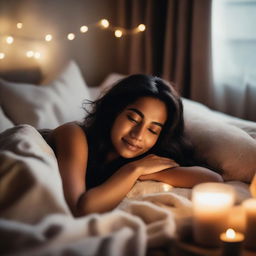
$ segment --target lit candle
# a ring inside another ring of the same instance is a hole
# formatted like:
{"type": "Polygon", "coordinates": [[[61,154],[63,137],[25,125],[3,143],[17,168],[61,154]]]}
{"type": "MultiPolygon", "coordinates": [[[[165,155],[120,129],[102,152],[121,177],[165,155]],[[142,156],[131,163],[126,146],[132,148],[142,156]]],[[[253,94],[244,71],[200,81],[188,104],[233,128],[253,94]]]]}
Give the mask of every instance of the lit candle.
{"type": "Polygon", "coordinates": [[[219,183],[202,183],[194,187],[192,192],[193,210],[193,234],[195,242],[203,246],[216,247],[220,245],[219,235],[227,229],[228,225],[228,214],[234,202],[234,189],[230,185],[219,183]]]}
{"type": "Polygon", "coordinates": [[[249,249],[256,250],[256,199],[252,198],[250,199],[248,199],[243,202],[243,206],[245,210],[246,214],[246,219],[245,238],[245,247],[249,249]]]}
{"type": "Polygon", "coordinates": [[[221,234],[220,237],[220,239],[222,243],[222,256],[237,256],[241,255],[241,252],[242,244],[244,240],[244,236],[242,233],[236,232],[232,229],[227,229],[227,231],[226,232],[221,234]]]}

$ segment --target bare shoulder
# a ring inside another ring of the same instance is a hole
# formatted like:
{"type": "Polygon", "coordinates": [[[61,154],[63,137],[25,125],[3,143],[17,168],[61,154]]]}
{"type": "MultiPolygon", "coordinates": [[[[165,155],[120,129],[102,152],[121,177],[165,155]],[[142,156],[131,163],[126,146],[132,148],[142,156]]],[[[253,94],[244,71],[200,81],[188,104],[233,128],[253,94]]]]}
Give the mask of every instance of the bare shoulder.
{"type": "Polygon", "coordinates": [[[60,146],[73,147],[79,147],[77,148],[84,147],[88,148],[88,144],[85,132],[84,131],[78,124],[74,123],[67,123],[58,127],[54,130],[53,131],[51,135],[51,139],[56,147],[60,146]]]}
{"type": "Polygon", "coordinates": [[[56,136],[65,135],[72,135],[86,137],[86,136],[82,128],[77,124],[73,122],[68,122],[70,123],[66,123],[58,127],[54,130],[53,129],[53,134],[58,135],[56,136]]]}

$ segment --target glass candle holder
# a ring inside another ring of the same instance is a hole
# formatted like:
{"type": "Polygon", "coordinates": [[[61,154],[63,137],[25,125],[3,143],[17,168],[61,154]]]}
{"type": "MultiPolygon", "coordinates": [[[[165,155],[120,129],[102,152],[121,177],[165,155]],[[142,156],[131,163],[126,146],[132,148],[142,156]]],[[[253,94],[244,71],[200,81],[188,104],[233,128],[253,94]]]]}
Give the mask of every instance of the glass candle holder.
{"type": "Polygon", "coordinates": [[[198,244],[202,246],[211,247],[216,247],[220,246],[220,238],[219,240],[220,233],[224,232],[228,227],[228,215],[230,210],[234,203],[234,195],[235,195],[233,187],[229,185],[221,183],[202,183],[194,187],[192,191],[193,213],[193,235],[194,241],[198,244]]]}
{"type": "Polygon", "coordinates": [[[245,200],[242,204],[245,210],[246,215],[245,240],[245,247],[252,250],[256,250],[256,198],[252,198],[245,200]]]}

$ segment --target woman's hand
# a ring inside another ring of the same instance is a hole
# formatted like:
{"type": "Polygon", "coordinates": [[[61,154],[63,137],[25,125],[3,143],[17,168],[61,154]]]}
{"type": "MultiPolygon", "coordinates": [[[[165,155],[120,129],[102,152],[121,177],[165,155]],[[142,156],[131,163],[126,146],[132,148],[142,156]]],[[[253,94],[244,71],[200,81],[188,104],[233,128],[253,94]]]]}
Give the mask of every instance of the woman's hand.
{"type": "Polygon", "coordinates": [[[128,164],[129,165],[134,169],[137,169],[139,173],[139,176],[147,175],[155,173],[163,170],[168,168],[169,169],[180,166],[179,165],[179,164],[173,160],[169,158],[163,157],[158,156],[153,154],[150,154],[141,159],[135,161],[128,164]]]}
{"type": "Polygon", "coordinates": [[[223,182],[223,177],[222,179],[221,175],[206,168],[198,166],[194,166],[186,167],[179,166],[171,169],[168,168],[164,170],[154,173],[146,175],[139,176],[139,180],[153,180],[163,182],[176,187],[190,188],[197,184],[204,182],[223,182]]]}

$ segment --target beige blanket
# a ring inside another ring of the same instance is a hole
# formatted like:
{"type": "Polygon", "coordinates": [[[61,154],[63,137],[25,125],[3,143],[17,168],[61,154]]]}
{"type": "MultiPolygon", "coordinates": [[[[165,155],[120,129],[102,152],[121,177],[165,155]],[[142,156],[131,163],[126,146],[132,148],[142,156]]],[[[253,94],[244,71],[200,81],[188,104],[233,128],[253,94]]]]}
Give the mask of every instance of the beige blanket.
{"type": "MultiPolygon", "coordinates": [[[[107,255],[111,256],[120,255],[145,255],[148,248],[160,247],[170,241],[191,221],[191,203],[190,198],[191,190],[175,188],[161,182],[138,182],[127,196],[115,210],[105,214],[93,214],[80,218],[73,218],[64,199],[62,185],[55,156],[53,152],[37,131],[33,127],[26,125],[20,125],[5,131],[0,137],[0,255],[107,255]]],[[[234,184],[237,190],[237,200],[240,201],[249,196],[248,188],[245,184],[234,184]]]]}

